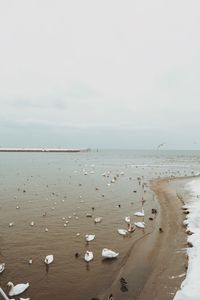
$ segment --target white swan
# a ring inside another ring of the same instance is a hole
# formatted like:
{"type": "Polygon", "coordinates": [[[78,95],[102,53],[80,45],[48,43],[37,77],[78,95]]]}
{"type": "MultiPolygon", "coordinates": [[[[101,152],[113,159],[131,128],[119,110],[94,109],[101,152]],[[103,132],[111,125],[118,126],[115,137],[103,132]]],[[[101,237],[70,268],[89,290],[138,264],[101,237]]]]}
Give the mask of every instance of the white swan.
{"type": "Polygon", "coordinates": [[[121,235],[127,235],[128,231],[125,229],[118,229],[118,233],[121,235]]]}
{"type": "Polygon", "coordinates": [[[30,300],[30,298],[21,298],[20,296],[20,300],[30,300]]]}
{"type": "Polygon", "coordinates": [[[93,257],[93,252],[89,251],[86,251],[84,258],[86,262],[88,262],[92,260],[94,256],[93,257]]]}
{"type": "Polygon", "coordinates": [[[4,271],[5,267],[5,263],[1,263],[0,266],[0,273],[2,273],[4,271]]]}
{"type": "Polygon", "coordinates": [[[136,226],[143,229],[144,227],[145,229],[145,223],[143,222],[134,222],[135,226],[136,226]]]}
{"type": "Polygon", "coordinates": [[[47,264],[51,264],[52,263],[54,259],[53,255],[47,255],[45,258],[44,262],[47,264]]]}
{"type": "Polygon", "coordinates": [[[134,216],[143,217],[145,216],[144,210],[142,206],[142,210],[138,212],[134,213],[134,216]]]}
{"type": "Polygon", "coordinates": [[[101,222],[103,218],[101,217],[96,217],[94,220],[95,225],[96,223],[100,223],[101,222]]]}
{"type": "Polygon", "coordinates": [[[102,251],[102,257],[107,258],[114,258],[118,256],[120,254],[116,252],[108,249],[106,248],[105,247],[102,251]]]}
{"type": "Polygon", "coordinates": [[[90,234],[92,235],[90,235],[86,234],[85,237],[86,241],[89,242],[94,240],[95,239],[95,235],[90,234]]]}
{"type": "Polygon", "coordinates": [[[129,224],[131,221],[130,220],[130,216],[126,217],[125,218],[125,222],[129,224]]]}
{"type": "Polygon", "coordinates": [[[12,282],[8,282],[8,284],[7,285],[11,287],[11,288],[9,292],[9,296],[13,296],[18,295],[22,293],[29,287],[29,283],[23,284],[25,283],[19,284],[18,283],[15,287],[14,284],[12,282]]]}

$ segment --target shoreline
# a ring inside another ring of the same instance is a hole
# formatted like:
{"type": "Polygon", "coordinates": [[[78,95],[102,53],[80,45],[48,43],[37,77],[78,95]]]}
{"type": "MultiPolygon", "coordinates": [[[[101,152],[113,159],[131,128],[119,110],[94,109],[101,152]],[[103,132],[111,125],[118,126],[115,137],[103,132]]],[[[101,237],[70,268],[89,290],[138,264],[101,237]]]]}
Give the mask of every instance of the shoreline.
{"type": "Polygon", "coordinates": [[[184,191],[184,187],[185,183],[197,177],[182,177],[158,179],[150,181],[150,187],[154,194],[158,209],[158,214],[155,219],[154,227],[152,231],[143,235],[139,240],[135,241],[129,250],[127,256],[110,288],[100,295],[98,299],[104,300],[108,299],[109,294],[113,293],[114,299],[135,300],[170,300],[174,299],[176,292],[180,289],[182,281],[185,279],[188,263],[186,250],[188,246],[187,241],[188,236],[185,231],[183,224],[185,217],[182,207],[184,205],[184,201],[177,191],[178,190],[184,191]],[[120,291],[120,280],[121,276],[127,280],[129,290],[127,294],[120,291]],[[161,226],[163,232],[158,231],[161,226]]]}

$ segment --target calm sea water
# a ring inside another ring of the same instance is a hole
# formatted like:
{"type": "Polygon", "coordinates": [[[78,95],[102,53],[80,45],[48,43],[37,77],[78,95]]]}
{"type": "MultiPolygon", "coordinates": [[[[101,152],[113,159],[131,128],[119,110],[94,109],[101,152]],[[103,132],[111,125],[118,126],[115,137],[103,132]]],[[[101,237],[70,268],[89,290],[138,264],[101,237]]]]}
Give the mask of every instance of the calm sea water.
{"type": "MultiPolygon", "coordinates": [[[[83,153],[0,153],[0,263],[5,262],[6,266],[5,270],[0,276],[0,285],[7,292],[7,282],[11,281],[15,284],[28,281],[31,287],[21,296],[37,300],[45,299],[52,300],[58,299],[83,300],[99,296],[104,290],[108,290],[120,269],[132,244],[153,229],[154,222],[150,221],[151,209],[158,205],[149,187],[149,182],[152,178],[190,175],[200,171],[200,151],[113,151],[94,151],[83,153]],[[128,237],[123,237],[118,234],[117,229],[122,228],[126,229],[125,216],[131,216],[132,222],[142,220],[133,216],[134,212],[140,210],[142,197],[146,200],[144,205],[145,211],[145,230],[138,229],[128,237]],[[120,252],[118,259],[110,261],[102,260],[101,252],[104,247],[120,252]],[[94,252],[94,260],[87,265],[83,258],[84,254],[87,249],[94,252]],[[44,263],[44,257],[49,254],[54,254],[54,261],[47,269],[44,263]],[[84,234],[96,234],[96,239],[87,245],[85,241],[84,234]],[[103,221],[98,224],[93,224],[96,216],[103,216],[103,221]],[[86,213],[92,213],[92,218],[86,217],[86,213]],[[74,257],[76,252],[80,254],[79,258],[74,257]],[[30,259],[34,260],[32,264],[28,263],[30,259]],[[8,227],[12,221],[14,226],[8,227]],[[34,222],[34,226],[30,226],[30,222],[34,222]],[[115,177],[115,183],[110,182],[115,177]],[[101,175],[106,172],[106,177],[101,175]],[[66,221],[70,222],[65,226],[66,221]],[[44,231],[48,227],[48,232],[44,231]]],[[[127,299],[128,292],[121,292],[120,299],[127,299]]]]}

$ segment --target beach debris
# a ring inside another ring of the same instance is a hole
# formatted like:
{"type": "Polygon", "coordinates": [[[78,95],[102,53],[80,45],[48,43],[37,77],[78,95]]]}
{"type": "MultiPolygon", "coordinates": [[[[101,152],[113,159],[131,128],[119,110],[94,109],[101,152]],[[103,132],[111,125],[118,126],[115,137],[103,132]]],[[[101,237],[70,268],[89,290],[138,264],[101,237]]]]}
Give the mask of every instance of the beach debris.
{"type": "Polygon", "coordinates": [[[17,206],[16,209],[19,209],[21,207],[17,206]]]}
{"type": "Polygon", "coordinates": [[[125,229],[119,229],[117,230],[119,234],[124,236],[127,235],[128,231],[125,229]]]}
{"type": "Polygon", "coordinates": [[[113,294],[111,294],[108,296],[108,300],[114,300],[114,298],[113,294]]]}
{"type": "Polygon", "coordinates": [[[169,279],[172,279],[181,278],[187,275],[185,274],[187,273],[182,273],[182,274],[175,276],[169,276],[169,279]]]}
{"type": "Polygon", "coordinates": [[[144,229],[145,227],[145,223],[143,222],[134,222],[134,224],[136,227],[144,229]]]}
{"type": "Polygon", "coordinates": [[[9,292],[9,296],[13,296],[18,295],[22,293],[29,287],[29,283],[23,284],[25,283],[18,284],[14,286],[15,285],[11,282],[8,282],[7,285],[11,287],[10,291],[9,292]]]}
{"type": "Polygon", "coordinates": [[[47,255],[45,258],[44,262],[48,265],[52,263],[54,259],[54,256],[52,255],[47,255]]]}
{"type": "Polygon", "coordinates": [[[9,227],[13,227],[14,226],[14,222],[10,222],[9,225],[9,227]]]}
{"type": "Polygon", "coordinates": [[[30,226],[34,226],[34,221],[31,221],[30,224],[30,226]]]}
{"type": "Polygon", "coordinates": [[[188,241],[187,244],[189,248],[192,248],[193,246],[192,242],[188,241]]]}
{"type": "Polygon", "coordinates": [[[151,212],[152,210],[152,214],[157,214],[157,209],[152,208],[151,212]]]}
{"type": "Polygon", "coordinates": [[[86,241],[89,242],[94,240],[95,239],[95,235],[93,234],[86,234],[85,237],[86,241]]]}
{"type": "Polygon", "coordinates": [[[122,277],[120,279],[120,283],[121,285],[120,290],[123,292],[127,292],[128,291],[128,287],[127,284],[128,284],[126,280],[122,277]]]}
{"type": "Polygon", "coordinates": [[[79,237],[80,235],[80,233],[77,233],[76,236],[79,237]]]}
{"type": "Polygon", "coordinates": [[[0,263],[0,273],[2,273],[5,269],[5,263],[0,263]]]}
{"type": "Polygon", "coordinates": [[[103,217],[96,217],[94,220],[95,225],[96,223],[100,223],[102,221],[103,217]]]}
{"type": "Polygon", "coordinates": [[[45,228],[45,232],[48,232],[48,228],[45,228]]]}
{"type": "Polygon", "coordinates": [[[94,258],[93,253],[92,251],[86,251],[84,258],[84,260],[87,262],[91,262],[89,261],[93,260],[93,256],[94,258]]]}
{"type": "Polygon", "coordinates": [[[112,250],[105,248],[102,250],[102,257],[107,258],[115,258],[120,254],[112,250]]]}

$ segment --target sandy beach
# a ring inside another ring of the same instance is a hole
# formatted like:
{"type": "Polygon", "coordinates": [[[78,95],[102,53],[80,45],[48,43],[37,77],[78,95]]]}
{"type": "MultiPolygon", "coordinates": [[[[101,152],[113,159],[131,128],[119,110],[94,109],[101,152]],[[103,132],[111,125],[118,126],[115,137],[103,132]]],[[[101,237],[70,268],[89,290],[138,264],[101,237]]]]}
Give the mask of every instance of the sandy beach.
{"type": "Polygon", "coordinates": [[[152,181],[151,187],[154,192],[158,202],[157,208],[159,212],[155,219],[154,228],[151,233],[146,234],[139,240],[134,243],[131,248],[121,269],[109,291],[99,299],[108,299],[108,293],[112,292],[116,299],[121,299],[148,300],[169,300],[173,299],[176,293],[185,277],[187,262],[185,250],[187,246],[187,236],[183,224],[184,216],[182,208],[183,201],[179,195],[184,193],[183,186],[189,179],[179,179],[165,179],[152,181]],[[120,289],[120,277],[125,278],[128,284],[128,292],[124,293],[120,289]],[[162,227],[162,232],[158,229],[162,227]],[[177,190],[179,192],[177,198],[177,190]]]}

